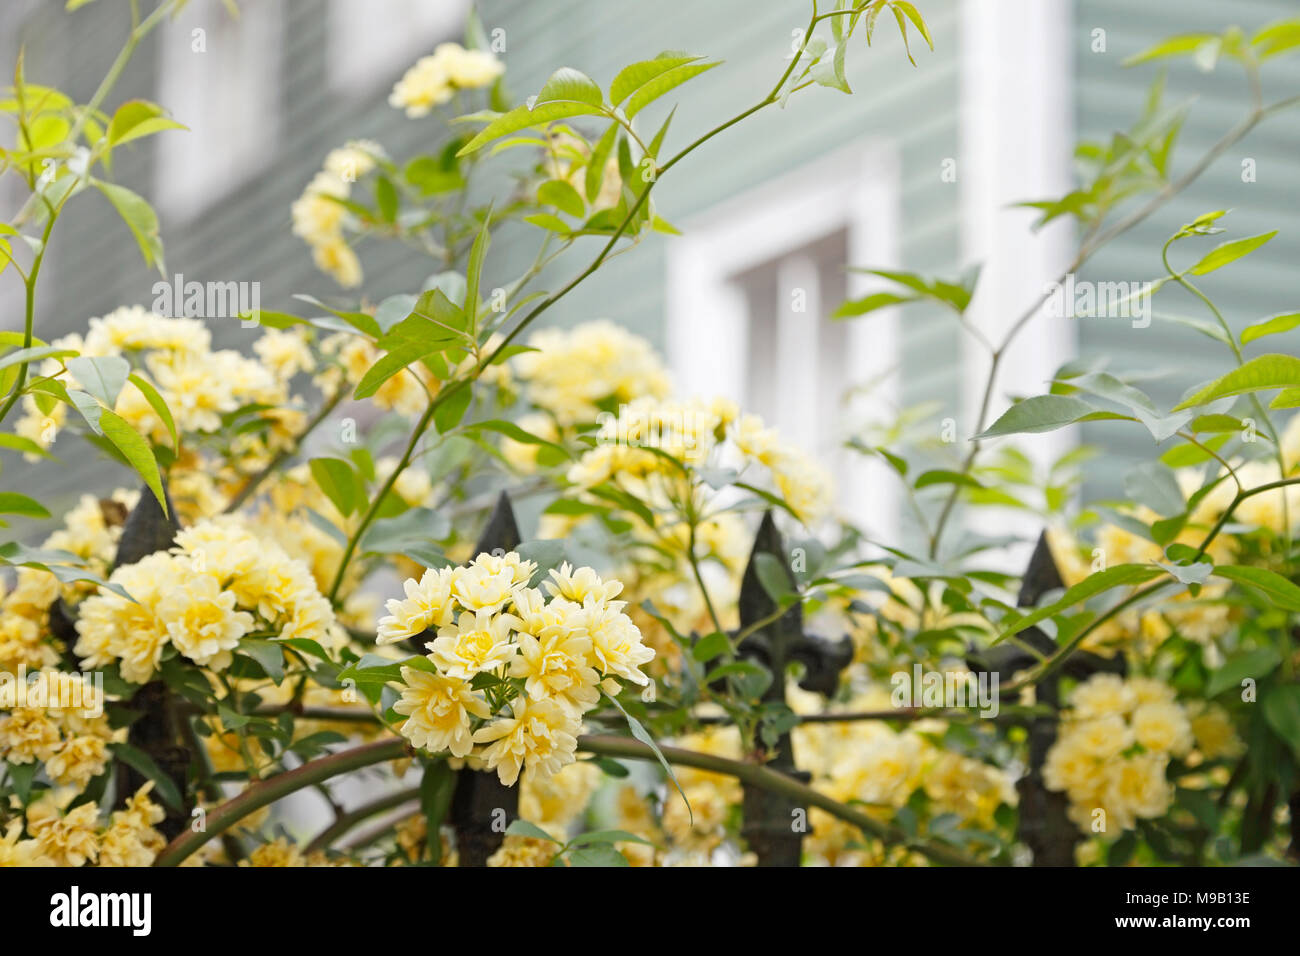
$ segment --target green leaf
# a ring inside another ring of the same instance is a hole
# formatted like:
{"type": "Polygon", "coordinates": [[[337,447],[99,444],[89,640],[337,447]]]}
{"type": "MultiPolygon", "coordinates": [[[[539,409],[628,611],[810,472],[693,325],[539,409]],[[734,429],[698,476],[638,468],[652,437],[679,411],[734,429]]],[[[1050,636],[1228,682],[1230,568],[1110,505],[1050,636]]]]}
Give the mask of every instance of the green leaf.
{"type": "Polygon", "coordinates": [[[47,509],[37,501],[23,494],[12,492],[0,492],[0,514],[14,514],[31,518],[47,518],[51,516],[47,509]]]}
{"type": "Polygon", "coordinates": [[[353,397],[358,400],[370,397],[387,381],[404,370],[413,363],[442,349],[417,342],[406,342],[392,349],[378,359],[366,372],[358,382],[353,397]]]}
{"type": "Polygon", "coordinates": [[[100,423],[103,408],[94,397],[82,391],[75,389],[66,389],[67,401],[72,404],[83,417],[95,435],[102,435],[103,433],[100,423]]]}
{"type": "Polygon", "coordinates": [[[537,197],[539,202],[557,207],[560,211],[580,219],[586,213],[586,206],[581,196],[573,186],[564,180],[551,180],[542,184],[538,190],[537,197]]]}
{"type": "Polygon", "coordinates": [[[39,768],[38,762],[34,761],[25,764],[5,763],[7,778],[20,802],[25,805],[29,802],[31,788],[36,772],[39,768]]]}
{"type": "Polygon", "coordinates": [[[983,433],[976,436],[976,440],[1013,434],[1048,432],[1080,421],[1104,418],[1126,418],[1124,416],[1102,411],[1082,400],[1071,396],[1045,395],[1027,398],[1013,405],[983,433]]]}
{"type": "Polygon", "coordinates": [[[534,101],[538,104],[559,101],[574,101],[600,107],[603,103],[603,94],[598,84],[585,74],[573,68],[563,67],[553,72],[534,101]]]}
{"type": "Polygon", "coordinates": [[[24,363],[30,363],[46,358],[72,356],[77,354],[76,350],[51,346],[41,346],[14,350],[0,357],[0,369],[24,363]]]}
{"type": "Polygon", "coordinates": [[[143,198],[125,187],[95,179],[92,184],[101,191],[115,208],[134,236],[147,266],[156,266],[161,274],[165,275],[165,266],[163,258],[163,247],[159,232],[159,224],[157,216],[151,205],[143,198]]]}
{"type": "Polygon", "coordinates": [[[159,768],[152,758],[145,752],[125,743],[109,743],[109,748],[115,757],[155,783],[155,791],[164,802],[175,809],[180,810],[184,809],[182,796],[173,780],[159,768]]]}
{"type": "Polygon", "coordinates": [[[705,663],[731,650],[730,638],[724,633],[715,631],[703,637],[695,643],[691,650],[692,656],[697,661],[705,663]]]}
{"type": "Polygon", "coordinates": [[[1151,580],[1165,573],[1161,568],[1139,564],[1119,564],[1103,570],[1094,572],[1078,583],[1066,590],[1060,599],[1013,620],[1001,632],[993,643],[997,643],[1059,613],[1115,588],[1138,585],[1151,580]]]}
{"type": "Polygon", "coordinates": [[[721,64],[716,62],[689,62],[672,67],[641,85],[628,98],[623,107],[624,114],[630,120],[643,108],[673,89],[698,75],[721,64]]]}
{"type": "Polygon", "coordinates": [[[442,853],[441,827],[449,811],[458,775],[444,760],[424,761],[424,770],[419,789],[421,809],[425,816],[430,859],[437,865],[441,865],[442,853]]]}
{"type": "Polygon", "coordinates": [[[1215,34],[1199,33],[1171,37],[1123,61],[1123,66],[1131,66],[1157,59],[1191,55],[1205,44],[1219,39],[1215,34]]]}
{"type": "Polygon", "coordinates": [[[1206,685],[1205,696],[1211,699],[1230,687],[1240,687],[1241,681],[1248,678],[1258,681],[1267,676],[1280,664],[1281,658],[1276,649],[1269,647],[1262,647],[1232,656],[1219,668],[1211,672],[1206,685]]]}
{"type": "Polygon", "coordinates": [[[916,480],[914,487],[918,490],[935,485],[958,485],[976,488],[982,488],[981,483],[969,475],[949,470],[935,469],[921,474],[916,480]]]}
{"type": "Polygon", "coordinates": [[[829,61],[823,60],[813,67],[809,76],[820,85],[839,90],[844,93],[851,94],[853,90],[848,82],[845,66],[848,42],[845,38],[837,43],[833,55],[829,61]]]}
{"type": "Polygon", "coordinates": [[[572,839],[568,845],[573,846],[583,846],[602,843],[609,844],[623,842],[630,842],[650,846],[655,846],[651,841],[625,830],[615,829],[588,831],[580,834],[572,839]]]}
{"type": "Polygon", "coordinates": [[[558,844],[561,842],[538,826],[523,819],[514,819],[507,827],[505,833],[509,835],[537,839],[558,844]]]}
{"type": "Polygon", "coordinates": [[[693,826],[693,811],[687,798],[671,767],[655,742],[639,721],[630,714],[616,698],[606,693],[605,695],[626,720],[633,737],[651,749],[661,766],[673,783],[687,807],[689,818],[693,826]]]}
{"type": "Polygon", "coordinates": [[[1300,407],[1300,387],[1294,387],[1282,390],[1270,403],[1269,407],[1275,409],[1283,409],[1300,407]]]}
{"type": "Polygon", "coordinates": [[[1214,249],[1189,270],[1193,275],[1203,275],[1216,270],[1249,254],[1272,239],[1278,233],[1275,231],[1224,243],[1214,249]]]}
{"type": "Polygon", "coordinates": [[[472,397],[472,384],[468,382],[454,389],[434,411],[434,422],[440,434],[445,434],[457,426],[463,418],[470,404],[472,397]]]}
{"type": "Polygon", "coordinates": [[[375,520],[363,537],[360,546],[362,554],[402,554],[427,567],[438,567],[449,562],[435,542],[447,538],[451,529],[447,516],[424,507],[412,507],[396,517],[375,520]]]}
{"type": "Polygon", "coordinates": [[[1261,702],[1265,719],[1278,735],[1293,751],[1300,752],[1300,685],[1285,684],[1268,688],[1262,695],[1261,702]]]}
{"type": "Polygon", "coordinates": [[[375,190],[377,207],[383,220],[390,223],[396,221],[399,207],[399,198],[396,188],[387,176],[379,175],[375,182],[375,190]]]}
{"type": "Polygon", "coordinates": [[[725,678],[732,678],[736,689],[742,698],[750,700],[757,700],[772,683],[774,676],[767,668],[754,661],[748,660],[739,660],[717,667],[704,676],[704,683],[711,685],[725,678]]]}
{"type": "Polygon", "coordinates": [[[797,596],[790,582],[790,573],[785,564],[773,554],[759,553],[754,556],[754,566],[760,582],[768,596],[778,605],[788,603],[797,596]]]}
{"type": "Polygon", "coordinates": [[[173,417],[163,398],[153,385],[138,374],[133,373],[128,376],[128,380],[141,392],[147,401],[168,429],[174,449],[179,447],[178,433],[173,417]]]}
{"type": "Polygon", "coordinates": [[[1271,353],[1250,360],[1211,383],[1174,408],[1176,411],[1204,404],[1219,398],[1255,391],[1278,388],[1300,387],[1300,358],[1283,354],[1271,353]]]}
{"type": "Polygon", "coordinates": [[[1300,46],[1300,20],[1293,19],[1277,22],[1262,29],[1251,39],[1251,45],[1256,48],[1256,54],[1261,62],[1294,49],[1300,46]]]}
{"type": "Polygon", "coordinates": [[[283,649],[279,643],[273,641],[246,637],[241,640],[237,646],[236,650],[255,660],[263,669],[271,680],[278,686],[284,678],[284,660],[283,649]]]}
{"type": "Polygon", "coordinates": [[[490,430],[504,435],[519,443],[540,445],[555,450],[562,458],[570,459],[574,456],[562,446],[531,433],[512,422],[499,419],[493,419],[473,423],[465,427],[465,431],[484,430],[490,430]]]}
{"type": "Polygon", "coordinates": [[[897,3],[891,3],[890,8],[896,19],[905,48],[905,51],[910,63],[915,66],[916,62],[910,51],[910,44],[908,39],[907,26],[907,22],[903,13],[900,9],[897,3]]]}
{"type": "Polygon", "coordinates": [[[155,496],[166,515],[167,506],[157,461],[149,444],[132,426],[114,412],[103,408],[99,417],[99,425],[103,433],[145,482],[155,496]]]}
{"type": "Polygon", "coordinates": [[[615,105],[622,103],[626,98],[649,82],[678,67],[698,61],[700,57],[666,52],[655,59],[634,63],[622,69],[615,77],[610,88],[610,101],[615,105]]]}
{"type": "Polygon", "coordinates": [[[132,100],[124,103],[118,108],[109,124],[106,135],[109,146],[114,147],[133,140],[169,129],[187,129],[183,125],[167,117],[162,107],[144,100],[132,100]]]}
{"type": "Polygon", "coordinates": [[[81,357],[69,358],[64,364],[81,385],[83,389],[109,408],[114,407],[121,390],[130,376],[130,364],[127,359],[120,356],[111,355],[99,357],[81,357]]]}
{"type": "Polygon", "coordinates": [[[314,296],[298,293],[292,297],[308,303],[324,310],[341,319],[353,328],[371,338],[376,339],[380,338],[382,331],[374,317],[364,312],[340,310],[332,308],[314,296]]]}
{"type": "Polygon", "coordinates": [[[1287,332],[1300,325],[1300,312],[1280,314],[1251,325],[1241,332],[1241,343],[1244,345],[1265,336],[1287,332]]]}
{"type": "Polygon", "coordinates": [[[491,210],[489,210],[473,243],[467,263],[465,299],[463,305],[464,323],[472,336],[476,329],[482,272],[490,241],[491,210]]]}
{"type": "Polygon", "coordinates": [[[0,562],[11,565],[35,568],[50,572],[62,583],[85,581],[110,591],[135,604],[134,598],[119,585],[108,582],[93,572],[85,568],[83,558],[71,552],[53,549],[35,549],[26,547],[16,542],[10,542],[0,546],[0,562]]]}
{"type": "Polygon", "coordinates": [[[861,316],[886,307],[918,301],[920,296],[906,296],[890,292],[879,292],[870,294],[859,299],[846,301],[834,310],[830,317],[834,319],[852,318],[861,316]]]}
{"type": "Polygon", "coordinates": [[[1300,612],[1300,587],[1275,572],[1264,568],[1248,566],[1227,565],[1218,567],[1214,570],[1215,575],[1255,589],[1267,596],[1270,602],[1289,611],[1300,612]]]}
{"type": "Polygon", "coordinates": [[[1162,517],[1182,514],[1187,508],[1182,491],[1172,470],[1158,463],[1146,462],[1130,471],[1124,478],[1124,492],[1136,503],[1144,505],[1162,517]]]}
{"type": "Polygon", "coordinates": [[[309,465],[311,473],[316,483],[343,516],[350,516],[365,498],[365,493],[359,479],[350,463],[342,459],[330,457],[311,458],[309,465]]]}
{"type": "Polygon", "coordinates": [[[584,187],[587,201],[593,202],[598,198],[604,179],[606,166],[615,144],[620,127],[619,123],[611,123],[606,131],[597,142],[589,158],[585,172],[584,187]]]}
{"type": "Polygon", "coordinates": [[[565,855],[571,867],[626,867],[631,866],[625,856],[610,844],[598,844],[593,846],[584,846],[568,851],[565,855]]]}
{"type": "Polygon", "coordinates": [[[897,17],[899,10],[910,20],[925,40],[931,51],[934,51],[934,44],[927,26],[921,15],[913,5],[905,0],[892,0],[892,6],[897,17]]]}
{"type": "Polygon", "coordinates": [[[34,441],[26,437],[4,433],[0,433],[0,448],[7,448],[27,454],[35,455],[49,459],[54,458],[48,452],[34,441]]]}
{"type": "Polygon", "coordinates": [[[473,152],[495,139],[523,129],[542,126],[558,120],[583,115],[599,115],[604,111],[601,106],[579,101],[553,101],[537,104],[531,110],[527,105],[518,107],[496,118],[459,150],[456,156],[461,157],[473,152]]]}

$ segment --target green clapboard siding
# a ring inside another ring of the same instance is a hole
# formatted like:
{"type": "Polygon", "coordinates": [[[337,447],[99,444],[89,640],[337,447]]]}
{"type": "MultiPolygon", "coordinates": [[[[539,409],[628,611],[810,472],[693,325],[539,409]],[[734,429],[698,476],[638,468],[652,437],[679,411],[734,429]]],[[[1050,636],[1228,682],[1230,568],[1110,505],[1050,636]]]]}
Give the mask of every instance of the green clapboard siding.
{"type": "MultiPolygon", "coordinates": [[[[813,88],[784,109],[770,108],[715,139],[673,170],[655,194],[660,214],[678,224],[855,140],[874,137],[895,141],[901,158],[902,258],[907,269],[952,275],[960,268],[959,194],[938,181],[939,162],[959,155],[960,49],[957,0],[927,0],[921,5],[939,51],[933,55],[913,36],[919,68],[909,66],[892,23],[882,19],[873,49],[856,43],[849,59],[854,96],[813,88]]],[[[278,126],[261,162],[237,187],[187,223],[162,219],[168,269],[190,278],[261,281],[263,308],[293,310],[292,293],[338,296],[332,281],[313,270],[307,248],[290,234],[289,207],[332,147],[357,136],[377,139],[397,158],[433,149],[440,134],[434,120],[411,121],[385,103],[388,91],[410,62],[393,62],[369,88],[340,95],[329,86],[328,4],[322,0],[248,0],[278,3],[282,20],[279,82],[266,93],[278,103],[278,126]]],[[[505,29],[508,80],[517,100],[537,90],[553,68],[571,64],[607,84],[622,65],[670,49],[688,49],[726,62],[645,111],[641,126],[656,129],[672,103],[681,100],[666,147],[670,152],[765,95],[779,75],[795,29],[807,22],[806,4],[789,0],[659,0],[653,3],[613,3],[591,0],[480,0],[485,26],[505,29]]],[[[1224,157],[1199,184],[1149,223],[1098,256],[1084,276],[1093,280],[1157,276],[1160,238],[1213,203],[1236,208],[1229,225],[1241,235],[1278,227],[1284,232],[1265,253],[1206,282],[1237,324],[1296,305],[1282,277],[1300,250],[1293,191],[1300,159],[1285,119],[1256,132],[1242,150],[1224,157]],[[1240,183],[1241,155],[1258,158],[1259,182],[1240,183]]],[[[1107,136],[1139,113],[1153,68],[1120,69],[1123,58],[1170,32],[1219,28],[1230,18],[1251,29],[1294,10],[1287,0],[1152,2],[1077,0],[1075,4],[1076,126],[1087,137],[1107,136]],[[1088,52],[1093,28],[1107,29],[1108,53],[1088,52]]],[[[74,204],[55,238],[42,288],[37,328],[46,337],[84,326],[87,318],[133,302],[148,305],[155,276],[144,269],[130,235],[101,198],[88,196],[74,204]]],[[[6,5],[0,12],[0,51],[10,61],[18,41],[26,45],[29,77],[89,99],[126,29],[123,4],[95,3],[68,17],[57,2],[6,5]]],[[[550,312],[545,321],[565,325],[609,316],[664,345],[665,244],[673,239],[654,235],[629,255],[619,257],[550,312]]],[[[1087,323],[1080,332],[1084,354],[1115,353],[1120,368],[1166,365],[1172,369],[1164,398],[1212,372],[1212,353],[1178,327],[1138,330],[1087,323]]],[[[903,313],[904,404],[935,398],[949,406],[958,400],[959,339],[943,315],[917,307],[903,313]]],[[[1210,78],[1181,66],[1171,72],[1170,87],[1200,95],[1178,156],[1183,166],[1240,116],[1245,87],[1223,66],[1210,78]]],[[[7,480],[39,483],[47,502],[86,486],[102,491],[129,479],[109,469],[92,470],[91,453],[67,445],[65,468],[11,469],[7,480]]],[[[367,301],[418,288],[433,268],[401,250],[362,246],[367,301]]],[[[142,44],[111,101],[137,96],[161,101],[157,35],[142,44]]],[[[504,281],[523,270],[535,249],[535,231],[504,231],[493,246],[487,279],[504,281]]],[[[146,142],[120,169],[122,183],[150,195],[154,176],[154,149],[146,142]]],[[[536,287],[555,289],[582,266],[597,246],[579,243],[536,287]]],[[[1147,450],[1137,431],[1095,428],[1085,434],[1124,455],[1147,450]]],[[[1300,87],[1299,59],[1274,64],[1269,90],[1300,87]]],[[[250,335],[233,324],[213,330],[221,344],[240,348],[250,335]]],[[[483,178],[483,194],[504,186],[501,161],[492,161],[483,178]]],[[[1175,312],[1193,307],[1172,297],[1164,303],[1175,312]]],[[[3,326],[18,324],[11,308],[3,326]]]]}
{"type": "MultiPolygon", "coordinates": [[[[1093,280],[1152,279],[1164,274],[1159,252],[1164,241],[1182,224],[1211,209],[1233,210],[1221,223],[1230,231],[1224,237],[1181,241],[1172,262],[1186,266],[1221,240],[1280,230],[1274,241],[1248,258],[1200,280],[1199,285],[1217,303],[1234,329],[1275,313],[1300,307],[1292,271],[1300,257],[1300,204],[1295,199],[1300,170],[1295,111],[1269,120],[1214,163],[1196,183],[1146,222],[1102,251],[1082,275],[1093,280]],[[1242,160],[1256,160],[1257,182],[1242,182],[1242,160]]],[[[1235,0],[1230,4],[1198,0],[1135,4],[1126,0],[1079,0],[1076,6],[1077,127],[1084,138],[1097,139],[1129,126],[1142,111],[1148,85],[1161,69],[1154,63],[1123,69],[1121,61],[1173,33],[1218,32],[1235,23],[1249,33],[1299,11],[1292,0],[1235,0]],[[1090,51],[1093,29],[1107,30],[1107,53],[1090,51]]],[[[1172,404],[1186,388],[1228,370],[1226,348],[1182,326],[1156,320],[1146,329],[1135,329],[1124,320],[1083,320],[1079,345],[1084,356],[1112,356],[1112,369],[1153,375],[1153,395],[1172,404]]],[[[1243,72],[1227,61],[1205,75],[1183,60],[1170,61],[1167,79],[1167,104],[1195,100],[1175,153],[1175,174],[1181,174],[1247,113],[1250,100],[1243,72]]],[[[1142,427],[1097,422],[1084,428],[1084,439],[1126,459],[1151,458],[1151,437],[1142,427]]],[[[1265,100],[1295,94],[1300,88],[1300,57],[1284,57],[1265,63],[1265,100]]],[[[1156,310],[1214,321],[1203,305],[1182,289],[1159,292],[1154,303],[1156,310]]],[[[1267,351],[1295,352],[1300,339],[1293,333],[1264,340],[1247,348],[1247,357],[1267,351]]],[[[1097,494],[1118,493],[1125,469],[1108,467],[1107,474],[1089,476],[1097,494]]]]}

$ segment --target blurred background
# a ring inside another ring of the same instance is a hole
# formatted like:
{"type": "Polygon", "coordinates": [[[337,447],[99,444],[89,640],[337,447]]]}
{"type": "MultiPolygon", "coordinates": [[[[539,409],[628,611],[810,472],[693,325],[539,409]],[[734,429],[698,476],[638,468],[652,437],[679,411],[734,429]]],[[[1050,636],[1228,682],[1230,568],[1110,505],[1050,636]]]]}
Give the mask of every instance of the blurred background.
{"type": "MultiPolygon", "coordinates": [[[[617,258],[546,317],[563,326],[605,316],[636,330],[665,352],[683,390],[729,394],[817,452],[837,473],[843,510],[886,535],[897,528],[899,510],[887,479],[837,450],[866,423],[929,402],[934,421],[952,418],[960,442],[971,434],[987,358],[939,309],[917,305],[839,324],[824,320],[841,301],[870,287],[846,266],[892,267],[949,277],[983,264],[972,318],[990,337],[1007,327],[1071,256],[1078,236],[1065,220],[1032,234],[1035,213],[1010,204],[1061,195],[1072,184],[1075,141],[1108,138],[1140,117],[1156,66],[1122,67],[1124,59],[1167,35],[1240,25],[1248,32],[1295,11],[1293,0],[924,0],[936,52],[913,37],[914,69],[891,25],[848,58],[853,96],[817,87],[736,127],[684,161],[655,193],[661,214],[683,231],[617,258]]],[[[119,161],[118,178],[157,203],[169,270],[191,281],[259,281],[262,308],[295,312],[294,292],[369,303],[422,286],[430,263],[395,246],[363,246],[364,286],[346,294],[313,267],[308,248],[290,232],[290,207],[333,146],[365,136],[399,159],[434,150],[447,131],[435,117],[412,121],[386,103],[394,81],[441,40],[462,38],[469,0],[240,0],[237,21],[219,0],[193,0],[181,16],[145,40],[110,100],[156,100],[192,130],[145,139],[119,161]]],[[[682,98],[667,145],[672,150],[768,93],[809,14],[804,0],[666,0],[635,4],[590,0],[477,0],[484,29],[501,43],[510,90],[522,102],[559,65],[573,65],[606,85],[621,65],[675,48],[726,61],[647,112],[642,122],[655,129],[671,102],[682,98]]],[[[1232,236],[1282,230],[1271,245],[1206,283],[1234,325],[1296,307],[1292,269],[1300,257],[1300,159],[1294,119],[1283,117],[1259,128],[1153,219],[1101,252],[1080,279],[1137,281],[1160,276],[1160,245],[1179,225],[1210,209],[1229,208],[1232,236]]],[[[1222,366],[1211,342],[1174,323],[1037,319],[1004,365],[995,413],[1014,395],[1040,393],[1055,367],[1073,357],[1111,356],[1110,368],[1165,376],[1155,395],[1167,400],[1222,366]]],[[[123,304],[150,305],[154,281],[126,228],[101,196],[73,203],[48,258],[36,329],[47,340],[123,304]]],[[[88,99],[120,47],[130,25],[125,0],[100,0],[69,16],[61,0],[7,0],[0,8],[0,62],[10,65],[25,46],[28,79],[88,99]]],[[[1196,100],[1174,156],[1182,171],[1248,111],[1247,82],[1229,63],[1203,73],[1181,59],[1169,69],[1168,102],[1196,100]]],[[[1105,445],[1111,464],[1088,477],[1090,496],[1119,490],[1125,458],[1151,455],[1144,428],[1097,427],[1051,435],[1031,444],[1036,457],[1052,456],[1079,439],[1105,445]]],[[[8,482],[38,481],[50,506],[98,481],[106,491],[126,478],[87,457],[6,477],[8,482]]],[[[495,244],[489,272],[511,278],[531,261],[537,234],[521,229],[495,244]]],[[[21,328],[21,289],[12,275],[0,277],[0,327],[21,328]]],[[[1265,96],[1300,89],[1300,58],[1271,62],[1265,96]]],[[[230,320],[213,320],[218,343],[241,348],[255,333],[230,320]]],[[[586,261],[578,248],[538,286],[554,289],[586,261]]],[[[0,179],[0,219],[21,205],[16,176],[0,179]]],[[[1192,313],[1196,305],[1170,291],[1156,302],[1160,310],[1192,313]]]]}

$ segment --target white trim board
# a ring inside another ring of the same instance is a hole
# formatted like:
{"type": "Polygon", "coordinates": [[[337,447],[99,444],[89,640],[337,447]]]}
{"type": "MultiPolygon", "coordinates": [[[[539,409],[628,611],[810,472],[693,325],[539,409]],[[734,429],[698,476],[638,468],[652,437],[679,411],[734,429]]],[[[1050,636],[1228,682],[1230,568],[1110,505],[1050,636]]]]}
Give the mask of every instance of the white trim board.
{"type": "MultiPolygon", "coordinates": [[[[1073,242],[1072,224],[1062,218],[1035,234],[1029,229],[1039,213],[1013,204],[1064,194],[1071,186],[1074,139],[1073,0],[961,0],[961,141],[958,179],[961,190],[963,264],[982,263],[980,279],[967,316],[995,344],[1030,303],[1068,264],[1073,242]]],[[[1077,353],[1076,326],[1068,319],[1040,315],[1034,317],[1004,356],[989,411],[989,423],[1009,407],[1009,395],[1044,394],[1053,371],[1077,353]]],[[[963,336],[962,439],[974,433],[989,361],[987,352],[969,336],[963,336]]],[[[1038,464],[1053,460],[1078,442],[1075,428],[1028,437],[1018,444],[1038,464]]],[[[1027,516],[1006,516],[983,509],[968,518],[971,527],[991,532],[1037,534],[1037,523],[1027,516]]]]}
{"type": "MultiPolygon", "coordinates": [[[[897,149],[893,144],[861,140],[723,203],[682,224],[683,237],[667,244],[667,349],[670,368],[685,395],[720,395],[742,402],[747,390],[748,325],[742,296],[730,281],[735,276],[842,230],[847,234],[848,263],[895,267],[900,257],[900,179],[897,149]]],[[[852,385],[881,380],[871,396],[855,397],[841,422],[807,422],[807,431],[827,435],[832,428],[843,432],[854,422],[897,415],[899,395],[897,369],[902,356],[896,310],[888,309],[848,326],[848,368],[852,370],[852,385]]],[[[853,454],[836,476],[839,511],[872,535],[895,541],[898,533],[896,478],[878,462],[853,454]]],[[[849,296],[862,296],[876,285],[870,276],[848,274],[849,296]]],[[[803,361],[801,356],[784,354],[784,336],[779,337],[784,360],[803,361]]],[[[791,396],[797,407],[810,407],[802,397],[791,396]]],[[[789,440],[807,439],[807,434],[786,434],[789,440]]],[[[784,274],[777,279],[783,285],[792,280],[784,274]]]]}

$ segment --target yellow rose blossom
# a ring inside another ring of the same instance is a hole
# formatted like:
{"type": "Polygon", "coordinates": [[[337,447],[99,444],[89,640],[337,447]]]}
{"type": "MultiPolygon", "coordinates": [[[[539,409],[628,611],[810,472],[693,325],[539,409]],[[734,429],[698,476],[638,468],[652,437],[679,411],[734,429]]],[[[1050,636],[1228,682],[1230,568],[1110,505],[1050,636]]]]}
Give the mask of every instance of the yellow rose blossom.
{"type": "Polygon", "coordinates": [[[479,673],[494,670],[506,664],[515,652],[510,640],[511,630],[518,625],[518,619],[508,614],[495,614],[487,609],[474,612],[463,612],[456,623],[438,628],[438,637],[428,644],[430,658],[441,673],[464,680],[470,680],[479,673]]]}
{"type": "Polygon", "coordinates": [[[517,563],[512,564],[484,553],[468,566],[456,569],[453,576],[452,590],[457,600],[463,607],[476,611],[497,611],[510,601],[514,593],[527,583],[535,566],[531,562],[517,563]]]}
{"type": "Polygon", "coordinates": [[[163,597],[158,606],[158,617],[166,629],[172,644],[186,656],[200,665],[212,663],[221,668],[229,659],[229,654],[243,636],[253,629],[254,619],[248,612],[236,610],[236,597],[232,592],[223,590],[215,578],[203,575],[186,581],[163,597]]]}
{"type": "Polygon", "coordinates": [[[454,611],[451,592],[453,576],[451,569],[427,569],[419,580],[408,579],[404,584],[405,600],[391,599],[385,604],[388,615],[379,621],[376,643],[383,645],[406,639],[431,628],[441,628],[451,623],[454,611]]]}
{"type": "Polygon", "coordinates": [[[77,867],[97,859],[99,852],[98,825],[98,806],[92,802],[83,804],[65,813],[61,805],[70,794],[56,795],[53,791],[28,805],[26,815],[28,831],[35,841],[39,852],[54,861],[56,866],[77,867]]]}
{"type": "Polygon", "coordinates": [[[502,783],[507,786],[514,786],[524,766],[543,775],[553,774],[574,761],[580,720],[551,700],[535,700],[518,696],[511,704],[511,716],[500,718],[474,732],[473,739],[476,744],[487,744],[481,754],[487,770],[496,770],[502,783]]]}
{"type": "Polygon", "coordinates": [[[5,831],[0,837],[0,868],[11,867],[48,867],[56,865],[55,861],[42,852],[38,841],[34,839],[22,839],[23,820],[17,819],[7,824],[5,831]]]}
{"type": "Polygon", "coordinates": [[[446,751],[459,758],[469,754],[473,746],[470,717],[487,718],[491,713],[486,702],[476,694],[465,680],[427,672],[404,666],[401,670],[404,685],[401,697],[393,706],[394,711],[408,717],[399,730],[416,746],[434,752],[446,751]]]}
{"type": "Polygon", "coordinates": [[[532,699],[551,699],[575,715],[580,715],[598,702],[600,695],[597,685],[600,675],[588,663],[591,656],[592,642],[588,635],[577,633],[544,633],[540,638],[521,632],[518,639],[518,654],[511,659],[509,676],[524,679],[526,692],[532,699]]]}
{"type": "Polygon", "coordinates": [[[449,42],[438,45],[433,54],[421,58],[398,80],[389,97],[389,103],[393,108],[403,109],[409,118],[425,117],[434,107],[448,103],[458,89],[475,89],[491,85],[504,71],[503,65],[490,52],[465,49],[458,44],[449,42]]]}

